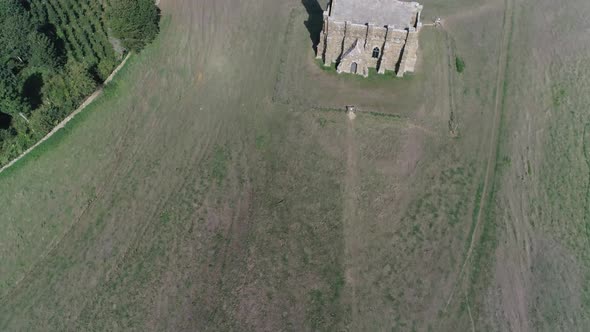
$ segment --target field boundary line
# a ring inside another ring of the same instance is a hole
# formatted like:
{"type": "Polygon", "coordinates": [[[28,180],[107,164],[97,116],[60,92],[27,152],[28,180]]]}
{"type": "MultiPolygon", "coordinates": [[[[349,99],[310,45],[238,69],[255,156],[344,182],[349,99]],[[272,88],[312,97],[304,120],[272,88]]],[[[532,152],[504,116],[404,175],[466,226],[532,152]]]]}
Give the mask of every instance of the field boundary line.
{"type": "Polygon", "coordinates": [[[354,324],[359,324],[359,310],[357,300],[358,278],[358,267],[354,253],[359,250],[359,240],[355,237],[356,230],[355,225],[358,225],[358,195],[360,170],[358,164],[359,160],[357,146],[355,139],[356,134],[354,117],[346,117],[347,126],[345,142],[346,146],[346,168],[344,180],[343,215],[342,220],[343,224],[344,260],[344,276],[346,283],[350,290],[351,302],[351,320],[350,324],[355,331],[360,328],[354,324]]]}
{"type": "Polygon", "coordinates": [[[290,43],[288,42],[293,40],[289,37],[294,33],[295,20],[298,15],[303,15],[303,12],[301,12],[295,7],[290,9],[288,20],[285,29],[281,34],[282,44],[281,50],[283,50],[279,59],[278,68],[273,88],[271,99],[274,103],[281,102],[284,100],[280,95],[282,90],[281,86],[284,80],[284,65],[287,60],[287,56],[290,43]]]}
{"type": "Polygon", "coordinates": [[[470,259],[476,243],[477,235],[481,222],[484,209],[486,208],[485,203],[489,196],[489,187],[491,182],[495,176],[495,166],[497,159],[497,150],[499,143],[499,137],[501,126],[500,120],[505,96],[503,87],[505,83],[505,78],[509,61],[509,56],[508,52],[511,41],[512,30],[514,30],[512,16],[514,15],[513,0],[505,0],[504,20],[500,50],[498,57],[498,74],[496,80],[493,125],[490,136],[488,156],[482,193],[480,200],[479,210],[468,250],[456,280],[446,303],[444,310],[445,312],[452,300],[456,290],[463,277],[467,265],[470,259]]]}
{"type": "MultiPolygon", "coordinates": [[[[587,241],[590,241],[590,176],[586,186],[586,192],[584,212],[584,218],[583,216],[585,226],[586,236],[587,241]]],[[[590,171],[590,148],[588,139],[590,135],[590,123],[586,123],[584,127],[582,143],[583,153],[585,163],[590,171]]]]}
{"type": "Polygon", "coordinates": [[[105,81],[104,83],[100,85],[98,89],[88,97],[85,100],[76,110],[69,115],[50,131],[49,133],[36,143],[25,151],[19,156],[11,161],[0,169],[0,174],[15,164],[43,143],[49,139],[60,130],[66,126],[74,117],[80,113],[94,101],[103,93],[104,89],[113,79],[116,75],[124,66],[126,64],[132,53],[128,53],[124,59],[111,74],[105,81]]]}
{"type": "Polygon", "coordinates": [[[465,298],[467,309],[471,324],[472,330],[472,332],[476,332],[475,325],[471,312],[469,303],[469,299],[468,299],[466,294],[465,293],[465,298]]]}

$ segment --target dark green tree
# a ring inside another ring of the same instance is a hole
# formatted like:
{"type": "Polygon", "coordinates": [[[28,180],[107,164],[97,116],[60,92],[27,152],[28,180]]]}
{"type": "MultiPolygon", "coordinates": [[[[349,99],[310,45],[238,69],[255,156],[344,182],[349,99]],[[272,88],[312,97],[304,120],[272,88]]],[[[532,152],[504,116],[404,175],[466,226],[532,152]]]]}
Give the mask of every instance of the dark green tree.
{"type": "Polygon", "coordinates": [[[138,51],[143,48],[154,39],[159,30],[159,11],[153,0],[111,0],[107,10],[107,16],[108,24],[114,36],[122,41],[123,45],[129,50],[138,51]]]}
{"type": "Polygon", "coordinates": [[[41,68],[52,68],[56,66],[58,61],[53,43],[48,37],[38,32],[30,16],[24,9],[19,1],[15,0],[0,0],[0,46],[0,62],[5,63],[11,63],[12,67],[20,69],[30,66],[41,68]]]}
{"type": "Polygon", "coordinates": [[[28,37],[33,29],[28,15],[20,3],[15,0],[0,0],[0,46],[0,59],[4,64],[11,59],[24,67],[29,56],[30,50],[28,37]]]}
{"type": "Polygon", "coordinates": [[[53,127],[59,123],[66,115],[61,112],[57,109],[45,105],[37,109],[32,112],[29,118],[29,125],[35,139],[40,139],[53,129],[53,127]]]}
{"type": "Polygon", "coordinates": [[[27,108],[25,103],[24,103],[21,95],[17,78],[7,66],[0,64],[0,112],[12,115],[14,117],[20,112],[27,113],[27,108]]]}
{"type": "Polygon", "coordinates": [[[60,109],[65,109],[72,110],[74,103],[70,95],[67,82],[64,76],[59,74],[55,74],[50,76],[43,86],[42,90],[42,94],[44,99],[44,103],[60,109]]]}
{"type": "Polygon", "coordinates": [[[58,64],[59,60],[56,54],[55,48],[51,40],[46,36],[36,32],[34,32],[29,35],[30,55],[28,61],[29,66],[40,68],[54,69],[58,64]]]}
{"type": "Polygon", "coordinates": [[[87,65],[83,63],[75,61],[71,61],[66,64],[66,73],[70,94],[77,102],[90,94],[94,91],[96,87],[96,83],[93,78],[91,74],[87,65]]]}
{"type": "Polygon", "coordinates": [[[85,97],[93,92],[96,87],[96,83],[89,72],[87,65],[73,60],[70,60],[65,66],[63,73],[55,74],[51,76],[43,87],[42,93],[45,99],[45,103],[57,108],[67,110],[73,110],[79,102],[85,97]]]}

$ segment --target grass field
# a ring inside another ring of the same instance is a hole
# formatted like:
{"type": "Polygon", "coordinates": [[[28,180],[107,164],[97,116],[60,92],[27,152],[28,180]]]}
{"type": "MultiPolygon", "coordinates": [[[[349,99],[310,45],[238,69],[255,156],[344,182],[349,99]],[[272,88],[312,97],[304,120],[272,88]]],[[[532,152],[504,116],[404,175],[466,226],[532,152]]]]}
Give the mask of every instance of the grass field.
{"type": "Polygon", "coordinates": [[[418,72],[403,79],[372,78],[364,80],[320,68],[315,61],[306,21],[317,19],[316,7],[299,1],[162,0],[163,21],[160,37],[140,55],[133,57],[101,98],[58,135],[0,177],[1,226],[0,253],[0,330],[17,331],[46,330],[277,330],[426,331],[503,330],[584,331],[590,324],[589,261],[590,207],[587,97],[589,65],[586,33],[590,6],[581,0],[559,3],[547,0],[425,1],[424,21],[440,15],[444,28],[425,27],[421,34],[418,72]],[[352,103],[361,111],[351,121],[342,109],[352,103]],[[457,58],[463,60],[463,72],[457,72],[457,58]]]}

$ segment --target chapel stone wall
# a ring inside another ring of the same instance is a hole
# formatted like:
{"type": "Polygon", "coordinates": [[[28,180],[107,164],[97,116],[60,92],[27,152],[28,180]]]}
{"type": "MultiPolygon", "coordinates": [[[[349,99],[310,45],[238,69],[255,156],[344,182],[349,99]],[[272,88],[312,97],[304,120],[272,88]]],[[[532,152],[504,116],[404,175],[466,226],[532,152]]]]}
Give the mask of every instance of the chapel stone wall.
{"type": "MultiPolygon", "coordinates": [[[[362,63],[363,68],[376,68],[381,75],[387,71],[397,71],[398,76],[402,76],[405,72],[414,71],[417,62],[418,40],[418,31],[422,25],[420,21],[420,10],[411,22],[414,27],[397,27],[393,25],[383,26],[377,26],[373,24],[360,24],[352,22],[342,22],[334,20],[330,15],[330,6],[324,13],[324,25],[320,37],[320,43],[317,47],[317,57],[323,59],[324,65],[329,66],[335,63],[339,63],[345,55],[357,42],[362,43],[362,54],[356,49],[354,59],[347,59],[351,61],[362,63]],[[373,58],[373,52],[375,48],[379,48],[379,58],[373,58]]],[[[348,65],[340,67],[339,71],[346,72],[348,65]]]]}
{"type": "Polygon", "coordinates": [[[327,35],[325,39],[324,63],[328,66],[338,61],[343,51],[342,47],[346,29],[346,24],[343,22],[337,22],[331,19],[328,19],[327,26],[328,28],[327,35]]]}

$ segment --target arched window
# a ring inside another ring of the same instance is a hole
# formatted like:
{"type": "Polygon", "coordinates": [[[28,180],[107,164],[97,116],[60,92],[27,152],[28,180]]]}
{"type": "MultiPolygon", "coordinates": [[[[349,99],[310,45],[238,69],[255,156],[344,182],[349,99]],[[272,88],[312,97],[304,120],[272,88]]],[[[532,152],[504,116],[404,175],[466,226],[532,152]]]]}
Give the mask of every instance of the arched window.
{"type": "Polygon", "coordinates": [[[373,50],[372,55],[373,58],[379,58],[380,54],[380,49],[377,47],[376,46],[373,50]]]}

